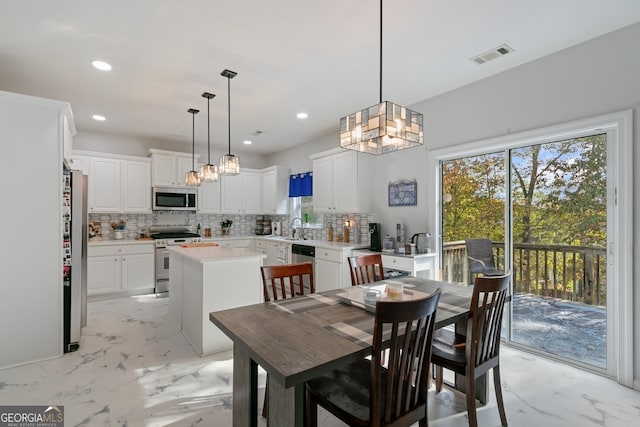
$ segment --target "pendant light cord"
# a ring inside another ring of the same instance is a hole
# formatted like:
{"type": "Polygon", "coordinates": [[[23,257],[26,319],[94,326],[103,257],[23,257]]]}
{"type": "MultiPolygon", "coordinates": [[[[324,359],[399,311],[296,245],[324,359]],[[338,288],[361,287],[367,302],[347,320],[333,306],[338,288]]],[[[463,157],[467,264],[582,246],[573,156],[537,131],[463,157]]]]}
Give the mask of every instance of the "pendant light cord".
{"type": "Polygon", "coordinates": [[[192,171],[195,170],[195,163],[194,158],[195,154],[195,112],[193,112],[192,115],[192,171]]]}
{"type": "Polygon", "coordinates": [[[231,155],[230,146],[231,138],[231,134],[230,113],[230,77],[226,77],[228,78],[228,130],[229,128],[228,135],[228,155],[231,155]]]}
{"type": "Polygon", "coordinates": [[[210,155],[210,98],[208,98],[208,104],[207,113],[208,121],[207,119],[208,131],[208,164],[211,164],[210,155]]]}
{"type": "Polygon", "coordinates": [[[383,53],[383,17],[382,19],[383,13],[383,0],[380,0],[380,61],[379,65],[380,71],[380,85],[379,90],[380,94],[379,99],[381,104],[383,99],[382,93],[383,69],[383,59],[382,61],[383,53]]]}

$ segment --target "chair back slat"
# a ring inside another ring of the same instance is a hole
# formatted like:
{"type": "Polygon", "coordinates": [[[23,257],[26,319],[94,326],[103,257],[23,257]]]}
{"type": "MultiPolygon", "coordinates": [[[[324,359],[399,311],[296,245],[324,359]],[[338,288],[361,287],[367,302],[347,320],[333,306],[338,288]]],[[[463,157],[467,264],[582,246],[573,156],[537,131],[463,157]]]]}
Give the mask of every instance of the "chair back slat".
{"type": "Polygon", "coordinates": [[[284,299],[315,292],[315,287],[313,277],[313,265],[310,261],[304,263],[266,266],[262,266],[261,271],[263,282],[263,287],[264,301],[268,302],[272,300],[277,300],[284,299]],[[305,286],[305,282],[309,285],[308,290],[305,286]]]}
{"type": "Polygon", "coordinates": [[[366,284],[382,280],[384,273],[382,262],[381,254],[369,254],[371,255],[354,256],[348,258],[349,265],[352,284],[353,286],[366,284]]]}
{"type": "Polygon", "coordinates": [[[441,291],[437,289],[434,293],[424,299],[412,301],[379,301],[376,305],[376,311],[372,352],[370,405],[372,425],[378,425],[375,420],[381,420],[383,424],[388,423],[426,406],[428,373],[435,320],[435,314],[441,291]],[[383,331],[390,330],[389,345],[389,356],[383,383],[383,351],[386,346],[382,341],[383,331]]]}
{"type": "Polygon", "coordinates": [[[471,303],[470,318],[468,324],[467,353],[468,360],[474,361],[475,368],[499,356],[499,348],[503,314],[509,286],[510,275],[503,276],[481,277],[475,278],[474,290],[471,303]]]}

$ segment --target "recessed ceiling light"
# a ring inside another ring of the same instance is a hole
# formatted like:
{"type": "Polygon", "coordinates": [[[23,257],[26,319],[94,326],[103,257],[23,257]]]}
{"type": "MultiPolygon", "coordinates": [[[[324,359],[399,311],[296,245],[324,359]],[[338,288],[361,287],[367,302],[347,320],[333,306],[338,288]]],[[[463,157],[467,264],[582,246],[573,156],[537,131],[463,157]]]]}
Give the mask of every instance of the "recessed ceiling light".
{"type": "Polygon", "coordinates": [[[104,71],[109,71],[113,68],[112,67],[109,63],[102,61],[96,60],[92,62],[92,65],[97,69],[104,71]]]}
{"type": "Polygon", "coordinates": [[[104,121],[106,120],[105,116],[95,114],[95,115],[92,116],[93,119],[97,121],[104,121]]]}
{"type": "Polygon", "coordinates": [[[306,119],[308,116],[308,114],[304,112],[299,112],[301,113],[298,113],[296,117],[299,119],[306,119]]]}
{"type": "Polygon", "coordinates": [[[249,140],[245,140],[244,139],[243,144],[247,145],[251,145],[252,143],[253,142],[249,140]]]}

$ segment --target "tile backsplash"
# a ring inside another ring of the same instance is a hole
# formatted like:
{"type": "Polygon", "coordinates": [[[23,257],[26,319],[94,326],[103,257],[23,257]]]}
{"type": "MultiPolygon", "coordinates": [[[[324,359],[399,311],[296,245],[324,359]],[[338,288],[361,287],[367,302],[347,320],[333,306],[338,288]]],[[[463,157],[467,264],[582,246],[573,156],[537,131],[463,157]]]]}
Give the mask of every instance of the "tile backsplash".
{"type": "MultiPolygon", "coordinates": [[[[229,219],[234,221],[229,236],[246,236],[255,235],[256,221],[281,221],[281,234],[287,236],[292,234],[289,215],[237,215],[215,214],[199,214],[180,212],[167,211],[150,214],[89,214],[89,222],[101,222],[103,239],[113,239],[112,223],[125,222],[124,239],[133,239],[141,235],[148,235],[150,226],[169,225],[190,226],[194,231],[199,223],[203,234],[205,228],[211,228],[213,237],[222,236],[221,222],[229,219]]],[[[372,214],[324,214],[323,228],[304,229],[304,234],[307,239],[322,240],[327,240],[329,227],[333,227],[334,240],[338,234],[342,236],[346,221],[350,221],[349,228],[349,241],[356,243],[369,243],[368,223],[375,220],[372,214]]]]}

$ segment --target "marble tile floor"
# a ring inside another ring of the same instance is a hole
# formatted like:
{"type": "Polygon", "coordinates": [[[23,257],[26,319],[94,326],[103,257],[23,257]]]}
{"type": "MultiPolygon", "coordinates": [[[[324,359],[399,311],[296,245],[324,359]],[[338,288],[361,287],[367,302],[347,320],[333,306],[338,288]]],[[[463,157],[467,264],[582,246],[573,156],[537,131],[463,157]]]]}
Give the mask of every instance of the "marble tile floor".
{"type": "MultiPolygon", "coordinates": [[[[198,357],[167,314],[167,299],[153,296],[137,297],[91,302],[88,308],[88,326],[84,329],[79,350],[56,359],[0,370],[0,405],[65,405],[65,426],[232,426],[232,363],[230,351],[203,358],[198,357]]],[[[640,414],[640,393],[617,384],[611,380],[503,346],[502,353],[503,388],[508,419],[511,426],[543,426],[547,427],[590,426],[635,426],[640,414]]],[[[437,395],[430,392],[430,426],[467,426],[464,397],[456,392],[446,390],[437,395]]],[[[496,403],[490,403],[478,410],[479,426],[500,426],[496,403]]],[[[329,414],[320,412],[320,426],[335,427],[344,425],[329,414]]],[[[262,371],[259,379],[263,386],[265,377],[262,371]]],[[[260,418],[259,425],[266,426],[265,420],[260,418]]]]}

